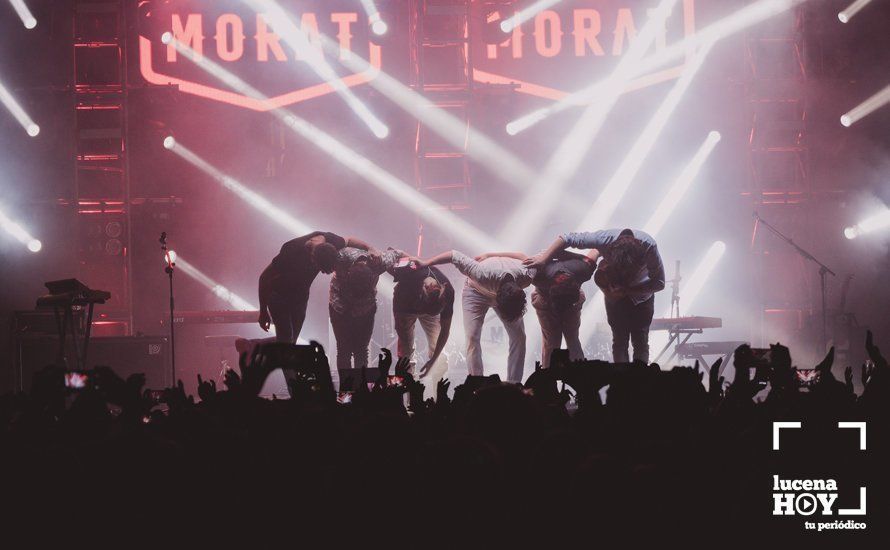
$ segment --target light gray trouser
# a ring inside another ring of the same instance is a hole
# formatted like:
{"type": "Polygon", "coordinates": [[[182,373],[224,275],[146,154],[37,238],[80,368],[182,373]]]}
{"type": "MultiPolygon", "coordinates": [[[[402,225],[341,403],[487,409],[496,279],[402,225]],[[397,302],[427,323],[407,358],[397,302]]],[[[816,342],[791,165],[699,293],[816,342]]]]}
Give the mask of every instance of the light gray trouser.
{"type": "Polygon", "coordinates": [[[526,349],[526,338],[523,319],[521,316],[513,321],[505,321],[495,304],[494,300],[483,295],[466,283],[462,293],[462,306],[464,321],[465,336],[467,343],[467,355],[468,371],[470,375],[483,375],[483,366],[481,344],[481,335],[486,314],[491,307],[503,322],[508,338],[509,344],[507,381],[513,383],[522,382],[526,349]]]}

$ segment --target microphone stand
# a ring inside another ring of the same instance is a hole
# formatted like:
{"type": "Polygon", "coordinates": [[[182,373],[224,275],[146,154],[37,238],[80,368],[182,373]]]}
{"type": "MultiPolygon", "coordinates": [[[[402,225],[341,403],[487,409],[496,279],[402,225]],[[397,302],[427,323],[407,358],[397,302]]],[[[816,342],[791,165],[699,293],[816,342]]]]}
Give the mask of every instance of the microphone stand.
{"type": "Polygon", "coordinates": [[[821,315],[822,319],[821,336],[821,345],[820,354],[825,352],[827,345],[827,320],[826,297],[826,274],[837,276],[830,268],[818,260],[811,254],[799,246],[791,239],[760,217],[758,213],[754,211],[753,216],[755,220],[763,225],[793,248],[799,255],[819,266],[821,301],[821,315]]]}
{"type": "Polygon", "coordinates": [[[175,347],[174,314],[174,288],[173,284],[175,263],[167,246],[167,236],[166,232],[162,232],[159,241],[161,244],[161,249],[164,253],[166,265],[165,270],[168,276],[169,282],[170,337],[170,356],[171,380],[170,387],[176,387],[175,347]]]}
{"type": "Polygon", "coordinates": [[[671,307],[671,317],[675,318],[680,317],[680,308],[679,304],[680,300],[679,291],[679,284],[681,280],[680,269],[680,260],[676,260],[675,278],[671,282],[672,286],[671,307]]]}

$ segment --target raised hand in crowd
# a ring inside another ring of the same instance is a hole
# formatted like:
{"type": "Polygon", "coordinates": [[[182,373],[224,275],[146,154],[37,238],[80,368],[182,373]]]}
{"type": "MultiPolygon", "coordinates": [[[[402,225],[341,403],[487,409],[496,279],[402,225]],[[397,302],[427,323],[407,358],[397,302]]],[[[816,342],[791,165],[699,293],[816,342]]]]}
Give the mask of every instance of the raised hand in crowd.
{"type": "Polygon", "coordinates": [[[207,381],[202,380],[202,375],[198,374],[197,377],[198,384],[197,389],[198,395],[202,402],[210,401],[214,398],[217,392],[217,388],[215,380],[211,379],[207,381]]]}

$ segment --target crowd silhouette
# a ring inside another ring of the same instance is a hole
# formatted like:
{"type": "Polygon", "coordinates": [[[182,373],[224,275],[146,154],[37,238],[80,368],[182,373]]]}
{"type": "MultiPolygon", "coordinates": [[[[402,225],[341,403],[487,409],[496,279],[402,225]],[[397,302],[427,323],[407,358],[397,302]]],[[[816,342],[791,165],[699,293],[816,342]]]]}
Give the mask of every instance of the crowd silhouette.
{"type": "Polygon", "coordinates": [[[834,479],[842,486],[839,503],[856,507],[855,485],[868,482],[870,534],[881,527],[876,518],[886,514],[887,417],[890,410],[890,367],[869,333],[866,345],[870,360],[857,374],[848,366],[844,381],[832,376],[833,348],[817,367],[817,380],[803,388],[788,349],[774,344],[767,359],[743,345],[734,353],[735,379],[723,380],[719,364],[674,367],[568,360],[566,350],[556,350],[548,369],[538,367],[522,385],[502,383],[497,376],[469,377],[450,391],[452,382],[441,380],[435,400],[423,400],[423,385],[413,378],[408,362],[382,353],[377,364],[335,390],[327,357],[321,346],[266,345],[242,356],[239,372],[228,370],[223,388],[199,378],[197,396],[186,395],[182,384],[159,391],[146,389],[141,375],[120,379],[110,367],[94,368],[84,389],[66,389],[62,368],[49,367],[36,374],[30,393],[4,395],[0,402],[3,471],[8,473],[5,493],[21,513],[77,515],[86,497],[99,498],[105,517],[162,517],[175,522],[207,517],[219,522],[257,520],[289,534],[325,517],[346,526],[362,518],[386,531],[408,523],[442,531],[453,526],[515,534],[546,524],[589,541],[594,536],[685,532],[721,539],[781,532],[801,535],[801,519],[772,516],[771,476],[834,479]],[[257,397],[268,375],[277,368],[289,369],[290,399],[269,400],[257,397]],[[771,450],[772,421],[801,420],[806,428],[783,444],[782,453],[771,450]],[[838,421],[866,421],[868,426],[868,452],[858,451],[853,434],[835,428],[838,421]],[[854,374],[861,376],[864,389],[858,396],[853,387],[854,374]]]}

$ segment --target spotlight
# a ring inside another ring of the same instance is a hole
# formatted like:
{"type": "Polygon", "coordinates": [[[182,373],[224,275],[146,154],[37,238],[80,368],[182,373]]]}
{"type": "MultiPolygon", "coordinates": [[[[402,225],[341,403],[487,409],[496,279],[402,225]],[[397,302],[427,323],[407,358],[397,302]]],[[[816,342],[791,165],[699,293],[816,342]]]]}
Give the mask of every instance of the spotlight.
{"type": "Polygon", "coordinates": [[[856,0],[842,11],[838,13],[838,18],[841,23],[847,23],[861,10],[869,4],[872,0],[856,0]]]}
{"type": "Polygon", "coordinates": [[[24,245],[32,252],[39,252],[42,248],[42,243],[37,239],[33,237],[19,224],[8,217],[4,212],[0,211],[0,228],[24,245]]]}
{"type": "Polygon", "coordinates": [[[168,136],[164,138],[163,143],[164,148],[171,150],[176,146],[176,141],[174,137],[172,136],[168,136]]]}
{"type": "Polygon", "coordinates": [[[305,234],[311,230],[304,224],[273,204],[267,199],[217,168],[180,143],[170,148],[173,152],[214,179],[220,184],[234,193],[251,206],[294,234],[305,234]]]}
{"type": "Polygon", "coordinates": [[[371,29],[374,34],[378,36],[381,36],[387,33],[388,29],[388,25],[382,19],[376,19],[371,25],[371,29]]]}
{"type": "Polygon", "coordinates": [[[840,120],[841,124],[848,127],[862,119],[890,102],[890,84],[880,91],[870,97],[843,115],[840,120]]]}
{"type": "Polygon", "coordinates": [[[173,34],[169,31],[162,33],[161,39],[162,43],[166,45],[168,45],[172,42],[173,38],[173,34]]]}
{"type": "MultiPolygon", "coordinates": [[[[208,276],[186,260],[179,258],[176,263],[179,271],[199,283],[221,299],[226,302],[237,310],[246,311],[257,310],[257,307],[220,284],[208,276]]],[[[176,255],[175,251],[171,250],[169,252],[171,259],[175,259],[176,255]]]]}
{"type": "Polygon", "coordinates": [[[37,21],[23,0],[9,0],[26,29],[32,29],[36,27],[37,21]]]}
{"type": "Polygon", "coordinates": [[[27,132],[29,136],[34,137],[38,134],[40,130],[38,125],[33,121],[24,109],[13,96],[7,88],[0,81],[0,101],[9,111],[22,127],[27,132]]]}
{"type": "Polygon", "coordinates": [[[845,228],[844,235],[849,239],[853,239],[859,236],[883,229],[890,228],[890,208],[880,213],[872,216],[861,221],[855,225],[845,228]]]}

